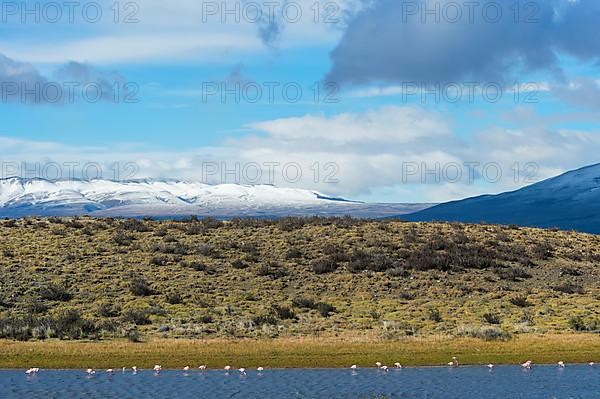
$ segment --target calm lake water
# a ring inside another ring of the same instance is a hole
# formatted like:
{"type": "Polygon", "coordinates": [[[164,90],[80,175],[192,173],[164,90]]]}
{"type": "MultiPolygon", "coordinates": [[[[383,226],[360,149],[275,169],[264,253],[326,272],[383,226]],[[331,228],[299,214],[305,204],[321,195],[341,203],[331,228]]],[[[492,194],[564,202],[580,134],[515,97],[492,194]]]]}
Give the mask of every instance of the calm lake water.
{"type": "Polygon", "coordinates": [[[185,374],[181,371],[164,371],[157,375],[150,371],[141,371],[134,375],[129,371],[123,374],[120,370],[112,375],[100,372],[90,378],[82,371],[41,371],[37,376],[26,376],[23,370],[0,371],[0,399],[65,398],[261,398],[372,398],[384,395],[388,398],[426,398],[430,399],[473,398],[531,399],[544,398],[600,398],[600,366],[576,365],[560,370],[554,366],[538,366],[529,371],[524,371],[517,367],[499,366],[490,372],[485,367],[437,368],[407,368],[400,370],[390,370],[388,374],[372,369],[360,369],[355,372],[348,370],[267,370],[261,374],[251,370],[243,377],[238,371],[227,374],[221,371],[191,372],[185,374]]]}

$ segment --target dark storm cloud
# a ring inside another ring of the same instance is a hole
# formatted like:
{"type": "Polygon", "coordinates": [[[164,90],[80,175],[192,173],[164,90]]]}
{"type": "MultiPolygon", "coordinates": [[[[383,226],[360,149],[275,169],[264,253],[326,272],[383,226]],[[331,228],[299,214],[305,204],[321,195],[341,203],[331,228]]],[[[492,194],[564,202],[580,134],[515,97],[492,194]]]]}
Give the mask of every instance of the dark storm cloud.
{"type": "MultiPolygon", "coordinates": [[[[283,30],[283,24],[284,24],[282,12],[278,9],[279,11],[272,13],[263,13],[259,25],[258,23],[259,37],[264,45],[273,49],[275,48],[283,30]]],[[[285,7],[289,2],[289,0],[285,0],[279,4],[279,7],[285,7]]]]}
{"type": "Polygon", "coordinates": [[[14,102],[24,100],[30,100],[35,101],[37,96],[39,98],[38,88],[47,84],[47,79],[41,75],[35,67],[30,64],[19,62],[9,58],[0,53],[0,94],[2,103],[14,102]],[[25,94],[26,92],[32,94],[25,94]]]}
{"type": "Polygon", "coordinates": [[[115,100],[114,88],[116,84],[123,91],[126,86],[126,78],[118,72],[114,71],[106,72],[98,70],[87,64],[71,61],[59,68],[55,73],[59,81],[66,82],[75,82],[81,85],[96,84],[100,89],[102,101],[110,102],[115,100]]]}
{"type": "Polygon", "coordinates": [[[120,90],[124,91],[123,95],[127,94],[127,87],[125,88],[125,78],[117,72],[105,72],[99,71],[86,64],[70,62],[57,69],[54,74],[56,78],[52,79],[43,75],[31,64],[14,60],[0,53],[0,102],[6,103],[41,104],[64,104],[69,102],[82,100],[76,96],[81,90],[68,88],[76,85],[80,88],[92,84],[98,87],[100,100],[110,102],[115,100],[115,84],[119,85],[120,90]],[[73,91],[71,95],[69,90],[73,91]]]}
{"type": "Polygon", "coordinates": [[[262,21],[259,25],[259,36],[261,40],[266,46],[270,47],[274,47],[276,43],[280,36],[282,28],[281,21],[277,20],[268,20],[262,21]]]}
{"type": "Polygon", "coordinates": [[[477,6],[469,9],[464,1],[436,0],[418,1],[396,0],[376,0],[373,4],[355,18],[349,25],[341,41],[331,54],[333,64],[326,80],[353,84],[414,82],[441,83],[470,81],[477,82],[508,82],[517,78],[521,72],[550,71],[556,78],[563,78],[557,55],[566,54],[587,61],[596,61],[600,55],[600,43],[598,39],[600,15],[600,0],[520,0],[518,16],[510,7],[515,2],[506,0],[490,0],[470,1],[477,6]],[[424,14],[425,7],[430,10],[440,9],[434,14],[424,14]],[[499,7],[503,12],[498,20],[495,12],[499,7]],[[463,14],[456,20],[456,10],[460,10],[463,14]],[[435,22],[436,14],[440,22],[435,22]]]}

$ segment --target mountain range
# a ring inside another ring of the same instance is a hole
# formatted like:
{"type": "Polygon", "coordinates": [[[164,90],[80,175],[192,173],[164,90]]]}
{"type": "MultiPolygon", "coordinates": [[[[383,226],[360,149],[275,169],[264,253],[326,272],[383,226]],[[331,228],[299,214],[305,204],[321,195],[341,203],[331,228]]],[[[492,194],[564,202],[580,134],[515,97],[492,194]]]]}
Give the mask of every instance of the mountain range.
{"type": "Polygon", "coordinates": [[[337,216],[350,215],[355,217],[374,218],[414,212],[431,205],[425,204],[370,204],[329,197],[316,191],[290,188],[280,188],[269,185],[250,186],[231,184],[212,185],[171,180],[143,180],[120,182],[105,180],[76,180],[54,181],[36,178],[28,179],[15,177],[0,180],[0,217],[47,216],[68,216],[79,215],[131,217],[151,216],[156,217],[172,217],[192,215],[222,217],[244,216],[249,217],[305,216],[312,215],[337,216]]]}
{"type": "Polygon", "coordinates": [[[250,186],[231,184],[212,185],[171,180],[142,180],[122,182],[103,180],[86,181],[82,180],[54,181],[39,179],[8,178],[0,180],[0,217],[47,216],[69,216],[86,214],[94,216],[135,217],[149,216],[156,217],[210,216],[224,218],[234,217],[325,216],[349,216],[367,218],[395,217],[408,221],[454,221],[458,222],[504,224],[580,231],[598,234],[600,230],[600,164],[595,164],[510,192],[494,195],[486,195],[440,204],[384,204],[356,202],[328,196],[315,191],[292,188],[280,188],[269,185],[250,186]]]}
{"type": "Polygon", "coordinates": [[[480,222],[549,228],[558,228],[566,230],[574,230],[596,234],[600,233],[600,164],[595,164],[565,173],[515,191],[494,195],[485,195],[442,204],[425,209],[409,215],[402,215],[401,219],[409,221],[451,221],[476,223],[480,222]]]}

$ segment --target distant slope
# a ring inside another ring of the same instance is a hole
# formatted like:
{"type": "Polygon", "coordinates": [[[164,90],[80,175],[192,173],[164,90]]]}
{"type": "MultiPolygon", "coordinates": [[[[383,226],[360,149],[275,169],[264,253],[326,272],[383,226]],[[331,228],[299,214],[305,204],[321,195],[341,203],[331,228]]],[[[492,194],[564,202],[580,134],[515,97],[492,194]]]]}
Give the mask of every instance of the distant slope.
{"type": "Polygon", "coordinates": [[[133,217],[146,216],[169,217],[193,215],[223,217],[243,216],[272,217],[287,215],[314,215],[339,216],[347,214],[358,217],[382,217],[422,210],[429,205],[413,204],[365,204],[331,197],[309,190],[289,188],[280,188],[268,185],[247,186],[232,184],[210,185],[199,183],[175,181],[149,180],[118,182],[103,180],[85,181],[81,180],[55,181],[36,179],[9,178],[0,180],[0,217],[47,216],[61,216],[80,215],[133,217]]]}
{"type": "Polygon", "coordinates": [[[401,216],[402,219],[410,221],[435,221],[483,222],[501,224],[513,224],[525,226],[550,227],[600,234],[600,164],[595,164],[534,184],[516,191],[495,195],[481,196],[442,204],[408,215],[401,216]]]}

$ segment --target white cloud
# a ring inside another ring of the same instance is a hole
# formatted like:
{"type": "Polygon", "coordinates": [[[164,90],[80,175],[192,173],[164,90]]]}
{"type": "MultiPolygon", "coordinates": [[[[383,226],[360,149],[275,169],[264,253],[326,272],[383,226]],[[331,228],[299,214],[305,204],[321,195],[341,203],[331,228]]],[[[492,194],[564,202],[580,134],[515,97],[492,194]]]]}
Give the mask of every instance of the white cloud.
{"type": "Polygon", "coordinates": [[[297,141],[318,140],[319,146],[377,142],[407,143],[419,138],[427,137],[432,139],[449,136],[451,132],[449,127],[439,115],[426,113],[421,109],[409,107],[402,108],[390,106],[373,111],[368,111],[364,113],[344,113],[329,117],[322,115],[308,115],[301,117],[281,119],[256,123],[249,126],[255,130],[267,133],[272,138],[282,141],[297,141]]]}
{"type": "Polygon", "coordinates": [[[80,62],[99,64],[105,64],[134,62],[157,61],[171,62],[179,60],[188,60],[192,59],[201,62],[208,62],[226,58],[233,50],[239,55],[245,53],[265,51],[259,39],[254,36],[227,34],[221,34],[189,35],[147,34],[143,35],[115,36],[108,35],[73,41],[56,45],[39,44],[31,46],[11,45],[0,45],[0,49],[16,59],[37,63],[61,63],[74,60],[80,62]]]}
{"type": "Polygon", "coordinates": [[[472,102],[478,99],[484,99],[483,95],[484,90],[489,91],[486,95],[494,97],[498,86],[502,92],[502,97],[505,98],[513,99],[516,94],[524,95],[528,93],[533,93],[548,92],[552,90],[551,85],[547,82],[524,82],[517,85],[512,83],[506,87],[496,82],[491,81],[487,82],[476,82],[462,83],[452,82],[444,84],[440,83],[430,83],[414,81],[407,81],[400,85],[374,86],[368,86],[363,88],[351,90],[347,92],[346,96],[350,98],[372,98],[377,97],[400,96],[406,100],[422,101],[424,103],[433,98],[433,94],[448,102],[456,102],[461,101],[472,102]]]}
{"type": "MultiPolygon", "coordinates": [[[[123,19],[134,10],[121,10],[118,23],[114,23],[114,3],[122,8],[127,4],[104,0],[99,2],[102,9],[102,19],[96,23],[84,22],[79,8],[75,13],[75,23],[69,23],[66,17],[58,23],[37,23],[31,35],[16,34],[5,36],[0,42],[0,52],[22,61],[37,63],[61,63],[66,61],[89,62],[97,64],[108,64],[138,62],[154,62],[158,63],[185,62],[205,63],[210,62],[236,62],[250,54],[270,54],[269,47],[284,48],[333,46],[342,34],[341,28],[348,15],[355,13],[361,5],[361,0],[339,0],[326,4],[337,4],[332,11],[319,9],[318,20],[313,0],[297,0],[291,3],[298,5],[302,15],[295,22],[294,7],[285,12],[287,1],[273,2],[279,4],[272,12],[268,2],[247,2],[236,0],[209,2],[182,0],[173,3],[150,0],[139,0],[135,2],[139,9],[133,16],[138,23],[122,23],[123,19]],[[251,11],[249,16],[244,7],[249,3],[259,4],[263,19],[273,18],[273,23],[269,25],[256,21],[251,11]],[[217,7],[217,14],[207,13],[206,4],[217,7]],[[340,23],[328,23],[324,21],[327,16],[334,16],[340,23]],[[239,11],[227,14],[225,10],[235,10],[236,4],[239,11]],[[265,35],[271,37],[273,42],[266,43],[265,35]]],[[[15,29],[21,29],[28,24],[15,24],[15,29]]],[[[327,5],[318,3],[321,8],[327,5]]]]}
{"type": "Polygon", "coordinates": [[[268,165],[277,162],[272,183],[281,186],[309,188],[350,198],[395,202],[420,201],[438,202],[486,193],[496,193],[518,188],[539,179],[546,178],[567,170],[597,162],[600,135],[593,132],[536,127],[517,129],[491,128],[469,137],[461,137],[441,114],[405,107],[386,107],[365,112],[330,116],[314,115],[253,123],[246,137],[226,140],[221,146],[192,148],[185,151],[167,151],[134,144],[100,147],[77,147],[61,144],[0,138],[2,160],[6,162],[78,162],[82,165],[88,162],[99,162],[105,171],[114,163],[135,162],[140,168],[135,177],[176,178],[214,182],[231,181],[236,173],[243,183],[251,183],[239,172],[245,165],[258,164],[263,170],[263,183],[269,182],[268,165]],[[227,180],[219,173],[208,179],[202,172],[209,164],[229,171],[227,180]],[[302,175],[297,179],[293,167],[285,177],[283,167],[292,163],[300,165],[302,175]],[[494,167],[484,174],[484,165],[500,165],[502,176],[497,182],[494,167]],[[474,181],[470,181],[469,165],[477,163],[474,181]],[[516,162],[521,168],[517,175],[514,167],[516,162]],[[536,168],[525,168],[529,162],[536,168]],[[238,162],[238,173],[233,171],[238,162]]]}

